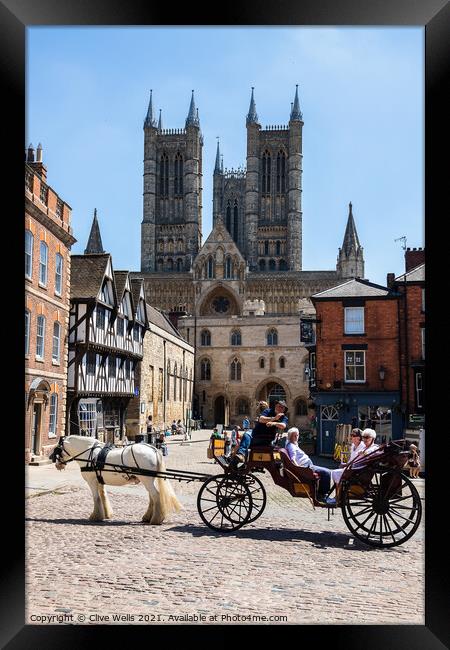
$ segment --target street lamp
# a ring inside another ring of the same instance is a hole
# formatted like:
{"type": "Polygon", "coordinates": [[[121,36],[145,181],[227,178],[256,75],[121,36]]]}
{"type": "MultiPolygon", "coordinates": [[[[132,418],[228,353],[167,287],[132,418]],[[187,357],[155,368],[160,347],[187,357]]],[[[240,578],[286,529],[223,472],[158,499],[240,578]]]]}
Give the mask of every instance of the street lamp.
{"type": "Polygon", "coordinates": [[[378,370],[380,381],[381,379],[382,385],[383,390],[384,388],[384,381],[386,372],[386,368],[382,365],[380,365],[378,370]]]}

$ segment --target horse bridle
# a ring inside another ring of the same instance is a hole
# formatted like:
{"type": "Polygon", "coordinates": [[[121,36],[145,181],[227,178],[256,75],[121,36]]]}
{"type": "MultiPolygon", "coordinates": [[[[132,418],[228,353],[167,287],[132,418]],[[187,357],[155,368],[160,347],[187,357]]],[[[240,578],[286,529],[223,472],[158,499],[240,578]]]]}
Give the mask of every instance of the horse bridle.
{"type": "Polygon", "coordinates": [[[49,456],[49,458],[53,463],[57,462],[64,465],[79,458],[80,456],[89,451],[91,452],[88,459],[80,459],[86,462],[92,462],[92,454],[94,449],[100,446],[98,442],[97,442],[90,448],[84,450],[77,455],[71,457],[64,461],[62,454],[64,453],[70,456],[69,452],[64,448],[64,440],[65,436],[61,436],[57,444],[52,452],[49,456]]]}

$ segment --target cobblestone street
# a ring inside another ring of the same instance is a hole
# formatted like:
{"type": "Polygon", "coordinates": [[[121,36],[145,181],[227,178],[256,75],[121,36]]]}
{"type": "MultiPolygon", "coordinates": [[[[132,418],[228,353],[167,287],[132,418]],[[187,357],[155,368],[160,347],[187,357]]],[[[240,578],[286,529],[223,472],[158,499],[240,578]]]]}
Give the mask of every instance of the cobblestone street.
{"type": "MultiPolygon", "coordinates": [[[[274,484],[269,474],[259,475],[268,492],[267,508],[259,519],[235,532],[226,534],[215,533],[204,525],[197,512],[196,501],[200,483],[172,483],[184,509],[159,526],[143,525],[141,518],[147,507],[147,494],[143,486],[107,487],[114,513],[112,520],[98,523],[87,520],[92,509],[92,497],[76,463],[70,463],[62,473],[53,466],[27,467],[26,474],[26,579],[26,616],[29,623],[51,622],[44,616],[58,615],[51,623],[169,623],[201,622],[207,624],[274,622],[293,624],[321,623],[340,624],[424,624],[424,516],[418,531],[408,542],[392,549],[378,550],[366,546],[351,536],[338,509],[328,522],[326,509],[313,510],[307,499],[295,499],[274,484]],[[283,621],[269,620],[269,616],[286,617],[283,621]],[[356,605],[363,601],[369,604],[362,610],[356,605]],[[267,617],[260,621],[252,617],[267,617]]],[[[191,444],[181,444],[179,439],[168,439],[169,456],[165,459],[167,467],[214,474],[221,469],[206,457],[209,431],[195,431],[191,444]]],[[[423,499],[424,479],[414,481],[423,499]]]]}

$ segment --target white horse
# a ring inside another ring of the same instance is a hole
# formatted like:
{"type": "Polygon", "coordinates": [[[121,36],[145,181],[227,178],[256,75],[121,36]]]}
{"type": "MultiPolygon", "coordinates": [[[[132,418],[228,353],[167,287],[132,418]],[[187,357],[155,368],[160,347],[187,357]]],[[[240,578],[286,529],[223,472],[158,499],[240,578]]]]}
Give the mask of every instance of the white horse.
{"type": "MultiPolygon", "coordinates": [[[[151,476],[135,475],[130,476],[119,471],[104,471],[112,469],[107,466],[101,474],[105,484],[118,486],[142,483],[149,493],[149,504],[147,510],[142,518],[143,522],[153,524],[161,524],[170,513],[180,511],[182,507],[175,494],[169,480],[151,476]]],[[[161,451],[145,443],[137,443],[120,448],[114,448],[109,451],[106,458],[107,463],[161,472],[165,472],[165,465],[161,451]]],[[[88,467],[91,459],[95,459],[105,444],[92,437],[71,435],[61,438],[53,454],[57,470],[63,470],[70,459],[74,459],[82,467],[88,467]]],[[[94,509],[89,518],[93,521],[100,521],[111,518],[113,513],[104,485],[99,482],[94,471],[83,471],[82,475],[90,488],[94,501],[94,509]]]]}

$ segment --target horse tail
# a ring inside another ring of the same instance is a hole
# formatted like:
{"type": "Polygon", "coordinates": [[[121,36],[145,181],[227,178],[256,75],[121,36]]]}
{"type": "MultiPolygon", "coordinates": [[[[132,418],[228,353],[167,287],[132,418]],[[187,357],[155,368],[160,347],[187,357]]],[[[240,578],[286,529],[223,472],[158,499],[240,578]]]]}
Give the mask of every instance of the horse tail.
{"type": "MultiPolygon", "coordinates": [[[[182,506],[177,497],[169,480],[157,476],[156,482],[160,497],[160,503],[161,511],[164,517],[164,518],[171,513],[181,511],[182,506]]],[[[156,452],[157,456],[157,472],[164,472],[166,469],[163,457],[161,451],[157,450],[156,452]]]]}

